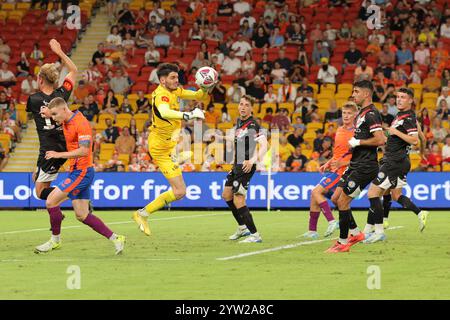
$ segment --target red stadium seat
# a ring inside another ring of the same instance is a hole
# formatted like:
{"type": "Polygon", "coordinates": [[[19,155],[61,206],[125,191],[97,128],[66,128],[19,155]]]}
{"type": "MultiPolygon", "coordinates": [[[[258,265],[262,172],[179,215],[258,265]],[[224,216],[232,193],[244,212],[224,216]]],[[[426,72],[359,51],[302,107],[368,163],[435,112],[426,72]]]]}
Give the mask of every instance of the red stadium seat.
{"type": "Polygon", "coordinates": [[[136,93],[140,91],[147,92],[148,84],[149,83],[145,83],[141,82],[143,83],[138,83],[132,86],[131,91],[131,92],[136,93]]]}

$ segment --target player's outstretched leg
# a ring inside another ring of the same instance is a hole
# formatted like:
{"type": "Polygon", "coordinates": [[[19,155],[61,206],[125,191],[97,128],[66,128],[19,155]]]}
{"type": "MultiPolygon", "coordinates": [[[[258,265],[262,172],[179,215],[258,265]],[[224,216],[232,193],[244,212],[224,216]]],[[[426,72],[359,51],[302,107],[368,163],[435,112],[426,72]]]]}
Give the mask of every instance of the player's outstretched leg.
{"type": "Polygon", "coordinates": [[[238,212],[238,210],[235,205],[233,199],[233,194],[232,187],[230,187],[226,186],[222,194],[222,197],[225,201],[232,212],[233,216],[238,224],[238,227],[235,233],[230,236],[229,235],[229,240],[238,240],[239,238],[248,236],[251,234],[246,225],[243,216],[241,216],[238,212]]]}
{"type": "Polygon", "coordinates": [[[78,220],[92,228],[95,231],[108,239],[112,241],[115,247],[115,255],[121,254],[124,248],[126,238],[122,235],[119,235],[110,230],[102,220],[93,214],[89,212],[89,200],[81,199],[77,199],[72,201],[76,216],[78,220]]]}
{"type": "Polygon", "coordinates": [[[245,196],[241,194],[234,194],[234,204],[237,209],[237,214],[241,216],[245,224],[250,232],[250,235],[245,239],[239,242],[242,243],[258,243],[262,242],[262,238],[258,232],[249,209],[246,204],[245,200],[245,196]]]}
{"type": "Polygon", "coordinates": [[[399,203],[403,208],[408,209],[412,211],[418,216],[419,224],[419,230],[421,233],[425,229],[429,212],[424,210],[419,209],[409,198],[401,194],[401,189],[395,189],[392,193],[393,199],[399,203]]]}

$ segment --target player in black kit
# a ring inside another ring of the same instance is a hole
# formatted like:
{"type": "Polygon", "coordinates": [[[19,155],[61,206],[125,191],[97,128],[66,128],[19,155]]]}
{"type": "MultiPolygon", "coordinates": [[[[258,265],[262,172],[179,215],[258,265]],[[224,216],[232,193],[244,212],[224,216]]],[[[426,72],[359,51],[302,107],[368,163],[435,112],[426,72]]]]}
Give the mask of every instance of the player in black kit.
{"type": "Polygon", "coordinates": [[[377,150],[378,146],[383,146],[386,140],[382,130],[382,123],[380,114],[372,102],[372,96],[374,89],[373,84],[369,81],[364,80],[354,83],[352,96],[353,101],[361,108],[355,120],[355,130],[354,137],[349,140],[349,145],[353,148],[352,153],[352,158],[349,167],[344,173],[339,184],[343,191],[337,201],[339,212],[339,216],[340,236],[338,241],[326,251],[330,253],[345,252],[349,251],[351,246],[360,241],[364,240],[364,235],[358,228],[351,211],[350,206],[351,201],[360,194],[363,189],[377,176],[379,167],[378,165],[377,150]]]}
{"type": "Polygon", "coordinates": [[[251,96],[245,95],[241,98],[238,109],[240,117],[238,118],[236,127],[234,129],[234,162],[232,170],[228,173],[222,197],[226,202],[239,226],[235,234],[229,237],[230,240],[236,240],[242,237],[249,236],[240,242],[248,243],[262,242],[262,239],[258,232],[253,220],[252,216],[246,204],[246,196],[249,184],[252,177],[256,170],[256,163],[258,159],[262,159],[267,150],[267,139],[260,127],[252,115],[252,107],[255,101],[251,96]],[[259,152],[256,147],[260,143],[259,152]]]}
{"type": "Polygon", "coordinates": [[[419,216],[419,229],[421,232],[425,228],[428,212],[421,210],[414,205],[408,197],[402,195],[402,189],[406,184],[406,176],[410,169],[409,152],[411,145],[417,145],[419,141],[416,115],[412,109],[414,94],[412,90],[407,88],[400,88],[397,92],[396,102],[399,111],[392,123],[389,129],[389,135],[386,146],[385,151],[378,174],[376,178],[369,189],[368,196],[370,203],[370,211],[376,219],[368,222],[363,232],[367,235],[365,243],[371,243],[379,241],[383,241],[385,237],[382,218],[384,210],[380,198],[387,190],[391,189],[392,198],[405,208],[409,209],[419,216]],[[375,226],[375,232],[372,231],[375,226]]]}
{"type": "Polygon", "coordinates": [[[66,159],[54,159],[46,160],[45,155],[46,151],[54,151],[61,152],[66,150],[66,144],[64,134],[61,126],[52,119],[47,105],[53,98],[62,97],[67,103],[73,89],[77,73],[77,68],[71,60],[62,50],[58,41],[54,39],[49,41],[51,50],[60,57],[63,64],[65,64],[69,71],[63,82],[62,86],[55,89],[60,75],[56,65],[54,64],[43,64],[37,77],[38,86],[40,91],[31,95],[28,99],[26,108],[27,112],[31,112],[35,122],[40,144],[39,155],[36,170],[33,175],[33,179],[35,182],[36,193],[39,198],[45,200],[54,188],[50,186],[52,181],[56,179],[60,167],[65,163],[66,159]]]}

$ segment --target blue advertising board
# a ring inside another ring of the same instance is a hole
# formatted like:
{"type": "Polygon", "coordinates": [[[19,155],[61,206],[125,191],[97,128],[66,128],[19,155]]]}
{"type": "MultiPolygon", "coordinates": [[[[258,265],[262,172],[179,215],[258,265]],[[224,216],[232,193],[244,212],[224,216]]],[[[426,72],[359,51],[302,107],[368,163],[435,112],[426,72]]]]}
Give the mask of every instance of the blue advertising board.
{"type": "MultiPolygon", "coordinates": [[[[91,187],[91,199],[95,207],[104,208],[132,208],[143,207],[161,193],[168,189],[168,184],[162,174],[158,173],[96,173],[94,181],[91,187]]],[[[247,196],[249,206],[255,208],[266,208],[269,189],[271,194],[271,208],[309,208],[310,192],[322,176],[318,173],[278,173],[272,176],[269,188],[267,175],[256,173],[250,184],[247,196]]],[[[225,203],[221,198],[226,173],[210,172],[206,173],[184,173],[187,188],[186,198],[171,204],[173,208],[217,208],[226,207],[225,203]]],[[[419,207],[430,208],[450,208],[450,173],[410,173],[408,177],[408,184],[404,189],[404,194],[410,197],[419,207]]],[[[45,207],[44,201],[37,199],[34,193],[34,187],[30,173],[0,173],[0,208],[36,208],[45,207]]],[[[367,189],[352,204],[352,208],[367,208],[369,204],[367,198],[367,189]]],[[[55,184],[62,181],[68,174],[60,174],[55,184]]],[[[66,201],[63,206],[70,207],[70,201],[66,201]]]]}

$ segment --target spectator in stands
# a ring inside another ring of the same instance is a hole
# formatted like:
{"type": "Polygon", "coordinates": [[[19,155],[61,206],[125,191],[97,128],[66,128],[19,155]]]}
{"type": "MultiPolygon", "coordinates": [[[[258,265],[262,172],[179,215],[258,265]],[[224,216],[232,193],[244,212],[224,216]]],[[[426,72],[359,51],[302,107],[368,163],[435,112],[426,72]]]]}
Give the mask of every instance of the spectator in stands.
{"type": "Polygon", "coordinates": [[[180,33],[180,29],[178,25],[173,26],[173,30],[170,36],[171,44],[170,46],[173,48],[183,50],[186,48],[186,44],[185,37],[180,33]]]}
{"type": "Polygon", "coordinates": [[[136,104],[138,109],[138,113],[148,113],[149,111],[149,101],[147,97],[146,98],[143,91],[138,91],[138,99],[136,100],[136,104]]]}
{"type": "Polygon", "coordinates": [[[430,50],[427,48],[426,47],[424,43],[420,43],[414,54],[414,61],[418,63],[420,65],[428,65],[430,62],[430,50]]]}
{"type": "Polygon", "coordinates": [[[104,113],[117,114],[116,109],[118,106],[118,101],[116,97],[115,98],[115,93],[113,90],[109,89],[105,98],[104,97],[103,105],[102,109],[100,113],[104,113]]]}
{"type": "Polygon", "coordinates": [[[351,41],[349,46],[349,50],[347,50],[344,54],[344,62],[342,70],[344,74],[345,68],[347,66],[351,66],[356,67],[360,64],[363,57],[363,56],[360,50],[356,48],[356,45],[354,41],[351,41]]]}
{"type": "Polygon", "coordinates": [[[379,57],[377,56],[381,53],[381,49],[378,38],[373,38],[373,39],[369,41],[369,44],[366,49],[366,54],[369,56],[379,57]]]}
{"type": "Polygon", "coordinates": [[[131,32],[126,32],[125,37],[126,38],[122,41],[122,45],[125,50],[126,53],[131,53],[131,56],[134,56],[135,54],[136,47],[136,43],[134,39],[132,37],[131,32]]]}
{"type": "Polygon", "coordinates": [[[148,48],[145,54],[145,59],[146,65],[150,66],[157,67],[160,61],[160,54],[158,50],[155,47],[153,43],[150,43],[148,48]]]}
{"type": "Polygon", "coordinates": [[[324,124],[330,122],[340,123],[342,119],[342,113],[341,109],[338,109],[335,100],[331,100],[329,108],[326,112],[324,118],[324,124]]]}
{"type": "Polygon", "coordinates": [[[11,120],[10,114],[11,113],[7,112],[3,114],[3,119],[2,123],[4,130],[5,133],[9,134],[14,142],[16,142],[20,143],[21,141],[21,131],[20,127],[16,121],[12,119],[11,120]]]}
{"type": "Polygon", "coordinates": [[[302,116],[297,116],[295,117],[295,121],[292,125],[292,126],[294,129],[298,129],[299,128],[303,130],[303,133],[306,129],[305,123],[304,125],[302,118],[300,117],[302,116]]]}
{"type": "Polygon", "coordinates": [[[21,84],[21,93],[28,96],[38,91],[38,85],[36,80],[34,80],[32,75],[30,74],[28,74],[26,79],[23,80],[21,84]]]}
{"type": "Polygon", "coordinates": [[[64,21],[64,11],[59,7],[59,3],[57,2],[53,2],[53,6],[51,11],[49,11],[46,18],[47,22],[46,28],[48,25],[61,26],[63,26],[62,25],[64,21]]]}
{"type": "Polygon", "coordinates": [[[253,75],[255,72],[256,65],[254,60],[252,59],[251,52],[249,51],[245,54],[244,59],[244,60],[241,65],[242,71],[246,71],[247,72],[251,75],[253,75]]]}
{"type": "Polygon", "coordinates": [[[42,51],[41,52],[40,47],[38,43],[35,43],[33,47],[33,49],[30,55],[30,58],[35,61],[44,59],[44,55],[42,51]]]}
{"type": "Polygon", "coordinates": [[[22,52],[20,61],[16,63],[17,70],[16,77],[26,77],[30,72],[30,65],[27,59],[25,52],[22,52]]]}
{"type": "Polygon", "coordinates": [[[273,109],[270,107],[268,107],[265,112],[265,114],[262,120],[262,121],[266,123],[271,124],[273,119],[273,109]]]}
{"type": "Polygon", "coordinates": [[[447,39],[450,39],[450,16],[447,16],[445,21],[446,21],[444,25],[443,23],[440,27],[440,36],[447,39]]]}
{"type": "Polygon", "coordinates": [[[306,30],[302,28],[302,27],[299,23],[295,23],[292,29],[288,31],[287,37],[286,44],[293,45],[301,45],[307,42],[307,37],[306,30]]]}
{"type": "Polygon", "coordinates": [[[288,142],[295,148],[304,142],[303,136],[304,132],[304,129],[300,128],[296,128],[293,133],[290,134],[287,138],[288,142]]]}
{"type": "Polygon", "coordinates": [[[285,170],[289,172],[301,172],[305,171],[305,167],[308,161],[308,159],[302,153],[302,147],[298,145],[295,149],[294,153],[287,159],[286,164],[285,170]]]}
{"type": "Polygon", "coordinates": [[[220,122],[223,123],[227,123],[232,121],[232,119],[230,115],[226,106],[223,106],[221,109],[221,113],[220,122]]]}
{"type": "Polygon", "coordinates": [[[283,84],[286,77],[288,73],[286,69],[282,68],[279,62],[275,62],[274,65],[274,66],[270,74],[273,83],[276,84],[283,84]]]}
{"type": "Polygon", "coordinates": [[[325,57],[321,58],[322,67],[319,69],[318,73],[317,78],[319,85],[324,84],[330,83],[331,84],[336,84],[336,76],[338,75],[338,71],[337,70],[334,66],[330,65],[329,64],[329,59],[325,57]]]}
{"type": "Polygon", "coordinates": [[[105,55],[104,51],[104,47],[103,43],[99,43],[97,46],[97,51],[93,54],[92,59],[93,64],[96,65],[101,65],[104,63],[105,55]]]}
{"type": "Polygon", "coordinates": [[[84,80],[80,80],[78,83],[78,87],[74,90],[74,93],[75,103],[80,104],[82,103],[85,98],[90,94],[89,89],[84,80]]]}
{"type": "Polygon", "coordinates": [[[444,141],[446,137],[449,133],[446,129],[442,127],[442,120],[436,117],[433,121],[433,128],[432,126],[431,132],[433,135],[433,141],[440,143],[444,142],[444,141]]]}
{"type": "Polygon", "coordinates": [[[351,35],[351,30],[348,25],[348,22],[344,21],[338,33],[338,38],[342,40],[348,40],[351,38],[352,34],[351,35]]]}
{"type": "Polygon", "coordinates": [[[269,38],[270,47],[273,48],[281,47],[284,46],[285,41],[284,36],[280,33],[280,29],[277,25],[272,32],[270,37],[269,38]]]}
{"type": "Polygon", "coordinates": [[[378,55],[378,66],[382,69],[384,74],[386,78],[390,78],[391,77],[391,73],[394,69],[395,63],[395,54],[392,52],[387,44],[385,44],[384,46],[383,44],[383,49],[378,55]]]}
{"type": "Polygon", "coordinates": [[[373,76],[373,68],[367,65],[367,60],[363,58],[361,61],[360,65],[356,68],[354,73],[355,77],[355,81],[368,80],[372,80],[373,76]]]}
{"type": "Polygon", "coordinates": [[[122,5],[122,9],[118,12],[117,18],[117,22],[126,25],[134,25],[135,23],[135,17],[133,12],[129,10],[129,4],[126,2],[125,1],[122,5]]]}
{"type": "Polygon", "coordinates": [[[338,36],[338,30],[332,28],[330,23],[327,22],[325,26],[325,30],[323,33],[323,39],[328,47],[332,49],[330,50],[333,50],[335,46],[335,42],[338,36]]]}
{"type": "Polygon", "coordinates": [[[398,49],[396,53],[397,63],[399,65],[412,65],[413,60],[413,56],[411,50],[407,48],[406,43],[407,42],[402,42],[399,51],[398,49]]]}
{"type": "MultiPolygon", "coordinates": [[[[91,110],[90,107],[89,97],[86,97],[83,102],[81,106],[78,109],[78,111],[82,113],[86,118],[87,120],[92,122],[94,118],[95,114],[94,110],[91,110]]],[[[97,112],[98,114],[98,109],[97,112]]]]}
{"type": "Polygon", "coordinates": [[[446,136],[445,140],[445,144],[442,148],[442,159],[443,163],[450,163],[450,134],[446,136]]]}
{"type": "Polygon", "coordinates": [[[425,134],[426,137],[427,135],[430,131],[431,124],[431,120],[427,108],[424,108],[419,112],[418,117],[419,124],[420,124],[424,134],[425,134]]]}
{"type": "Polygon", "coordinates": [[[197,22],[194,22],[188,33],[188,39],[192,41],[193,40],[197,40],[202,41],[205,37],[203,29],[202,30],[197,22]]]}
{"type": "Polygon", "coordinates": [[[440,119],[441,120],[443,120],[447,121],[449,119],[450,109],[449,105],[446,99],[441,99],[439,102],[439,103],[436,110],[436,117],[440,119]]]}
{"type": "Polygon", "coordinates": [[[409,82],[415,84],[420,84],[422,81],[422,72],[420,69],[419,65],[416,63],[414,63],[412,68],[414,69],[412,71],[408,77],[409,82]]]}
{"type": "Polygon", "coordinates": [[[273,91],[273,86],[271,85],[269,85],[266,93],[265,94],[263,99],[265,103],[276,103],[278,99],[278,97],[273,91]]]}
{"type": "Polygon", "coordinates": [[[250,95],[256,99],[258,103],[263,103],[265,94],[264,85],[260,77],[258,75],[253,78],[252,79],[245,82],[246,86],[246,94],[250,95]]]}
{"type": "Polygon", "coordinates": [[[297,95],[297,90],[296,86],[293,85],[288,77],[284,77],[283,85],[278,89],[277,102],[281,103],[286,102],[294,102],[295,99],[297,95]]]}
{"type": "Polygon", "coordinates": [[[134,114],[133,109],[127,97],[125,97],[121,105],[119,106],[118,113],[123,114],[128,114],[132,115],[134,114]]]}
{"type": "Polygon", "coordinates": [[[237,40],[231,45],[231,49],[235,52],[236,57],[240,57],[238,58],[244,57],[247,52],[251,51],[252,47],[251,46],[245,39],[242,33],[240,31],[237,35],[237,40]]]}
{"type": "Polygon", "coordinates": [[[0,171],[1,171],[6,167],[8,160],[8,154],[6,154],[6,151],[1,142],[0,143],[0,171]]]}
{"type": "Polygon", "coordinates": [[[323,129],[318,129],[314,132],[316,132],[316,137],[313,142],[313,151],[315,151],[321,153],[323,150],[323,146],[322,146],[324,138],[325,138],[323,129]]]}
{"type": "Polygon", "coordinates": [[[428,165],[432,167],[434,169],[431,171],[441,171],[442,157],[439,147],[438,143],[434,142],[431,145],[430,149],[431,152],[427,155],[426,159],[428,163],[428,165]]]}
{"type": "Polygon", "coordinates": [[[233,5],[226,0],[221,0],[217,10],[217,15],[220,16],[226,16],[231,17],[233,13],[233,5]]]}
{"type": "Polygon", "coordinates": [[[235,55],[235,51],[231,49],[228,56],[224,59],[222,67],[222,71],[227,75],[234,75],[237,71],[241,69],[241,60],[237,57],[235,55]]]}
{"type": "Polygon", "coordinates": [[[394,119],[394,116],[388,112],[388,106],[387,104],[383,104],[382,107],[382,109],[380,113],[382,121],[382,126],[386,131],[390,126],[391,124],[394,119]]]}
{"type": "Polygon", "coordinates": [[[212,99],[214,103],[225,103],[226,99],[227,91],[226,87],[224,86],[221,79],[219,79],[219,81],[213,89],[212,92],[212,99]]]}
{"type": "MultiPolygon", "coordinates": [[[[192,62],[191,64],[191,68],[196,68],[196,70],[206,65],[209,65],[209,62],[206,58],[205,60],[204,54],[200,51],[198,51],[195,58],[192,62]]],[[[195,73],[194,76],[195,78],[195,73]]],[[[195,83],[195,80],[194,81],[195,83]]]]}
{"type": "Polygon", "coordinates": [[[286,137],[281,135],[280,134],[279,141],[279,156],[282,163],[285,164],[287,160],[291,155],[291,154],[295,152],[295,148],[290,144],[288,142],[286,137]]]}
{"type": "Polygon", "coordinates": [[[207,33],[206,38],[206,40],[218,41],[219,42],[223,41],[223,32],[219,30],[218,25],[217,23],[212,23],[210,26],[210,28],[207,33]]]}
{"type": "Polygon", "coordinates": [[[251,28],[248,21],[246,19],[240,27],[239,32],[242,33],[244,39],[249,40],[252,38],[253,34],[253,28],[251,28]]]}
{"type": "Polygon", "coordinates": [[[220,118],[220,116],[215,112],[215,108],[213,104],[209,104],[205,113],[205,123],[206,123],[213,126],[214,129],[219,122],[220,118]]]}
{"type": "Polygon", "coordinates": [[[157,75],[157,73],[158,69],[156,68],[152,70],[149,76],[149,82],[152,84],[159,84],[159,79],[157,75]]]}
{"type": "Polygon", "coordinates": [[[285,56],[285,51],[284,49],[280,49],[278,52],[278,58],[273,62],[277,62],[280,64],[282,68],[286,69],[288,72],[291,68],[293,63],[290,59],[285,56]]]}
{"type": "Polygon", "coordinates": [[[239,103],[242,96],[244,96],[246,93],[245,89],[243,87],[239,86],[239,84],[237,80],[233,80],[232,86],[227,90],[227,102],[232,103],[239,103]]]}
{"type": "Polygon", "coordinates": [[[3,62],[0,71],[0,86],[2,86],[6,88],[8,88],[15,85],[16,83],[16,78],[12,72],[8,69],[8,64],[5,62],[3,62]]]}
{"type": "Polygon", "coordinates": [[[312,54],[312,61],[314,65],[318,65],[321,63],[321,59],[325,57],[325,58],[329,58],[330,56],[330,54],[327,48],[323,46],[322,41],[317,41],[315,44],[312,54]]]}
{"type": "Polygon", "coordinates": [[[5,43],[3,39],[0,36],[0,60],[4,61],[4,62],[8,63],[10,59],[11,50],[7,43],[5,43]]]}
{"type": "Polygon", "coordinates": [[[127,77],[125,77],[121,69],[117,69],[115,73],[115,76],[109,82],[109,87],[115,92],[113,93],[122,94],[127,94],[130,89],[130,84],[127,77]]]}
{"type": "Polygon", "coordinates": [[[167,49],[170,45],[170,37],[167,31],[165,26],[160,26],[159,30],[155,36],[154,35],[153,42],[156,48],[157,47],[161,47],[167,50],[167,49]]]}
{"type": "Polygon", "coordinates": [[[272,126],[273,126],[278,129],[284,133],[289,131],[290,124],[289,113],[287,109],[283,108],[273,117],[272,122],[272,126]]]}
{"type": "Polygon", "coordinates": [[[115,143],[117,138],[119,137],[119,129],[115,126],[113,126],[112,120],[108,118],[105,121],[107,128],[103,131],[102,135],[105,143],[115,143]]]}
{"type": "Polygon", "coordinates": [[[351,29],[351,33],[352,37],[358,39],[362,39],[367,38],[368,31],[367,28],[366,24],[360,19],[357,19],[352,25],[351,29]]]}
{"type": "Polygon", "coordinates": [[[111,27],[110,33],[107,37],[106,39],[106,43],[108,48],[114,50],[118,49],[119,45],[120,47],[122,43],[122,38],[120,34],[119,33],[119,29],[117,25],[115,25],[111,27]]]}
{"type": "Polygon", "coordinates": [[[253,48],[266,48],[270,45],[269,38],[269,37],[262,26],[259,26],[251,39],[253,48]]]}
{"type": "Polygon", "coordinates": [[[131,156],[131,155],[134,151],[136,146],[136,142],[134,137],[130,135],[129,128],[128,126],[125,126],[122,130],[119,136],[115,141],[115,151],[119,154],[127,154],[131,156]]]}
{"type": "Polygon", "coordinates": [[[388,109],[388,113],[395,117],[397,115],[398,111],[398,109],[396,105],[396,97],[394,94],[390,94],[387,96],[387,100],[385,104],[386,105],[388,109]]]}
{"type": "Polygon", "coordinates": [[[239,15],[243,15],[251,10],[251,6],[248,2],[241,0],[237,0],[233,5],[233,11],[234,13],[239,15]]]}
{"type": "Polygon", "coordinates": [[[441,81],[442,80],[438,77],[437,77],[435,69],[431,68],[426,78],[424,79],[423,84],[423,92],[432,92],[439,93],[441,81]]]}
{"type": "Polygon", "coordinates": [[[437,102],[437,106],[440,106],[442,100],[445,100],[447,106],[450,106],[450,88],[446,86],[443,86],[441,90],[441,95],[438,97],[437,102]]]}
{"type": "Polygon", "coordinates": [[[324,41],[324,36],[322,31],[321,30],[321,25],[320,23],[316,23],[315,28],[310,32],[310,36],[309,41],[313,43],[317,43],[318,41],[322,42],[323,39],[324,41]]]}
{"type": "Polygon", "coordinates": [[[152,11],[150,11],[149,15],[149,19],[150,21],[152,17],[155,17],[157,23],[160,24],[164,18],[165,16],[165,10],[161,8],[161,5],[160,1],[154,1],[153,3],[153,7],[152,11]]]}

